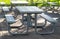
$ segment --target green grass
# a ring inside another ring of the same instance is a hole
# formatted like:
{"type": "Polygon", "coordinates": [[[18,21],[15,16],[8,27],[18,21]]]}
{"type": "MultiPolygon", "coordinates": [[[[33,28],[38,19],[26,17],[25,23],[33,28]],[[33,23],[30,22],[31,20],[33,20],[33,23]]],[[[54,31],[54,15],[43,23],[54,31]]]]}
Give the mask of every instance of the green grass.
{"type": "Polygon", "coordinates": [[[3,1],[7,4],[5,5],[10,5],[10,3],[11,5],[10,0],[5,0],[3,1]]]}
{"type": "MultiPolygon", "coordinates": [[[[41,7],[42,6],[47,6],[45,5],[49,6],[47,3],[48,0],[41,0],[37,1],[37,2],[41,3],[37,5],[41,7]]],[[[56,2],[58,7],[59,4],[60,6],[60,0],[49,0],[49,2],[56,2]]],[[[32,1],[36,3],[36,0],[32,1]]],[[[30,3],[32,2],[30,1],[29,1],[30,3]]]]}
{"type": "Polygon", "coordinates": [[[0,2],[5,2],[5,5],[10,5],[10,3],[11,5],[10,0],[0,0],[0,2]]]}
{"type": "MultiPolygon", "coordinates": [[[[47,0],[39,0],[37,1],[38,0],[33,0],[33,3],[32,0],[28,0],[30,6],[31,5],[36,5],[36,2],[37,2],[41,3],[37,5],[40,6],[44,6],[48,5],[49,6],[47,3],[47,0]]],[[[10,0],[0,0],[0,2],[5,2],[7,4],[5,5],[10,5],[10,3],[11,5],[10,0]]],[[[60,6],[60,0],[48,0],[51,2],[57,2],[57,6],[58,5],[58,1],[60,6]]]]}

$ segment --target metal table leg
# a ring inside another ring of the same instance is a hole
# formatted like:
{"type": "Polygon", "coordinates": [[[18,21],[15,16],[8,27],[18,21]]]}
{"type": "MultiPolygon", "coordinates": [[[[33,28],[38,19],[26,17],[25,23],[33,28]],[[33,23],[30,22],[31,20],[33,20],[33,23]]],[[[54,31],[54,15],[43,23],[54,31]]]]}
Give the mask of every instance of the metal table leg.
{"type": "Polygon", "coordinates": [[[50,23],[53,24],[52,29],[51,27],[51,31],[46,31],[46,28],[44,28],[46,26],[47,22],[47,20],[45,20],[45,22],[43,29],[42,27],[42,32],[40,31],[39,33],[37,30],[37,14],[35,14],[35,33],[40,34],[50,34],[54,33],[54,30],[56,27],[55,23],[50,23]]]}
{"type": "MultiPolygon", "coordinates": [[[[24,24],[24,14],[22,14],[22,25],[26,26],[24,24]]],[[[28,34],[28,26],[25,27],[27,27],[26,34],[28,34]]]]}
{"type": "Polygon", "coordinates": [[[31,14],[27,14],[27,33],[29,29],[29,27],[32,27],[31,16],[31,14]]]}
{"type": "Polygon", "coordinates": [[[35,33],[37,33],[37,14],[35,14],[35,33]]]}
{"type": "Polygon", "coordinates": [[[27,24],[30,28],[32,26],[31,19],[31,14],[27,14],[27,24]]]}

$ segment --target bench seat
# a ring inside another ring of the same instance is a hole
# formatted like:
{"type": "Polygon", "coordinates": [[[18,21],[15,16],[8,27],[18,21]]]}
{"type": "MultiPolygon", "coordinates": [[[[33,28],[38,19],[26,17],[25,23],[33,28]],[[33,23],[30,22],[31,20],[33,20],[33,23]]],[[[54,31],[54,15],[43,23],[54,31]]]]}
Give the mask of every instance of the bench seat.
{"type": "Polygon", "coordinates": [[[39,34],[43,34],[41,35],[46,34],[50,34],[54,33],[56,25],[55,24],[58,22],[56,21],[58,20],[54,19],[48,15],[44,13],[40,14],[41,17],[45,19],[45,25],[43,26],[46,26],[42,28],[42,31],[35,31],[39,34]],[[50,27],[47,26],[46,28],[47,21],[51,23],[52,25],[53,23],[53,26],[48,26],[50,27]]]}
{"type": "Polygon", "coordinates": [[[41,17],[42,17],[48,21],[52,23],[56,23],[57,21],[58,20],[54,19],[51,17],[43,13],[42,12],[41,17]]]}
{"type": "Polygon", "coordinates": [[[14,15],[5,15],[6,19],[6,20],[8,23],[12,23],[16,22],[13,16],[14,15]]]}

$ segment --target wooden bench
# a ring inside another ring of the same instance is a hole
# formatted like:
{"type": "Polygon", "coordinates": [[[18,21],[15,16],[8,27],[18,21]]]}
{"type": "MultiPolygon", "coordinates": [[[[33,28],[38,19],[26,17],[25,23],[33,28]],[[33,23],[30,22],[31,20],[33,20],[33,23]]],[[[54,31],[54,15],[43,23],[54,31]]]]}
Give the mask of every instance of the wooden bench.
{"type": "MultiPolygon", "coordinates": [[[[12,26],[10,26],[10,24],[15,23],[15,19],[14,19],[13,15],[5,15],[6,21],[6,23],[8,27],[8,32],[13,35],[10,31],[11,31],[12,26]]],[[[13,28],[15,28],[14,26],[13,28]]]]}
{"type": "Polygon", "coordinates": [[[14,15],[5,15],[6,19],[6,20],[8,23],[12,23],[16,22],[13,16],[14,15]]]}
{"type": "MultiPolygon", "coordinates": [[[[45,23],[47,21],[51,23],[52,24],[54,25],[52,26],[51,27],[52,30],[50,31],[49,30],[45,32],[46,31],[40,32],[38,33],[41,34],[49,34],[53,33],[55,28],[55,23],[56,25],[57,21],[58,20],[54,19],[46,14],[42,13],[40,16],[45,19],[45,23]],[[52,29],[52,28],[53,28],[54,29],[52,29]]],[[[42,31],[43,30],[46,28],[43,27],[42,31]]],[[[45,26],[47,25],[43,25],[45,26]]]]}
{"type": "Polygon", "coordinates": [[[42,12],[41,17],[42,17],[46,20],[52,23],[56,23],[58,21],[49,16],[43,13],[42,12]]]}
{"type": "MultiPolygon", "coordinates": [[[[15,32],[13,33],[11,32],[11,29],[15,28],[14,29],[22,29],[20,27],[22,27],[22,25],[18,25],[18,26],[10,26],[10,24],[12,24],[15,23],[17,20],[14,19],[13,15],[5,15],[5,18],[6,18],[6,23],[8,27],[8,31],[11,35],[16,35],[16,34],[25,34],[25,33],[17,33],[15,32]]],[[[26,34],[28,34],[26,33],[26,34]]],[[[26,31],[27,32],[27,31],[26,31]]]]}

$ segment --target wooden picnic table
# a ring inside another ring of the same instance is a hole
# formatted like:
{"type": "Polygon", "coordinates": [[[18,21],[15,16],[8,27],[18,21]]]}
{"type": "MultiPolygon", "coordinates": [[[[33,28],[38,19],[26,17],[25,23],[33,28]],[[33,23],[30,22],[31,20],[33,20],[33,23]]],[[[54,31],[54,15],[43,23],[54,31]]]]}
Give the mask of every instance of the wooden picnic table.
{"type": "Polygon", "coordinates": [[[29,2],[27,1],[11,1],[11,10],[14,6],[19,5],[28,5],[29,2]]]}
{"type": "Polygon", "coordinates": [[[35,32],[37,32],[36,27],[37,29],[37,14],[42,14],[40,13],[45,12],[43,10],[38,8],[39,7],[33,6],[16,6],[16,8],[20,13],[21,15],[22,13],[22,21],[24,18],[24,14],[27,14],[27,33],[29,29],[28,28],[29,26],[32,27],[31,23],[32,25],[31,20],[31,14],[35,14],[35,20],[34,18],[35,22],[35,32]]]}
{"type": "Polygon", "coordinates": [[[27,5],[29,3],[26,1],[12,1],[10,2],[14,5],[19,4],[27,5]]]}

